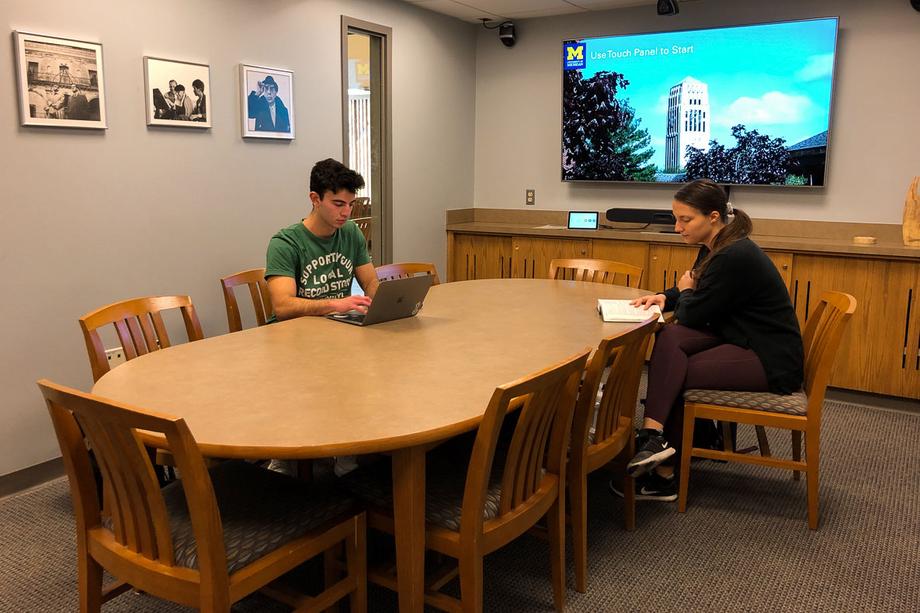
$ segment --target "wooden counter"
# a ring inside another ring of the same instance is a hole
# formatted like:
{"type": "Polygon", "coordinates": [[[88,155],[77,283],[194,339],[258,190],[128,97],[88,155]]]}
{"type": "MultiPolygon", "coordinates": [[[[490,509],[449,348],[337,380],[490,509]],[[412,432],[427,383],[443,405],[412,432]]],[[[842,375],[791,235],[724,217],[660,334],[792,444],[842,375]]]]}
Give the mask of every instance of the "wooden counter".
{"type": "MultiPolygon", "coordinates": [[[[868,224],[754,219],[754,240],[768,253],[784,279],[802,326],[819,293],[826,290],[845,291],[855,296],[859,305],[842,345],[831,383],[835,387],[920,399],[920,248],[903,246],[899,224],[868,224]],[[867,246],[852,244],[853,235],[875,235],[878,244],[867,246]]],[[[581,257],[618,260],[644,268],[641,288],[659,292],[673,285],[694,260],[698,247],[685,245],[679,235],[659,232],[661,226],[643,230],[636,224],[618,224],[619,228],[590,231],[565,229],[566,211],[533,211],[514,209],[466,209],[447,211],[448,265],[447,277],[450,281],[487,278],[546,278],[550,259],[581,257]]]]}

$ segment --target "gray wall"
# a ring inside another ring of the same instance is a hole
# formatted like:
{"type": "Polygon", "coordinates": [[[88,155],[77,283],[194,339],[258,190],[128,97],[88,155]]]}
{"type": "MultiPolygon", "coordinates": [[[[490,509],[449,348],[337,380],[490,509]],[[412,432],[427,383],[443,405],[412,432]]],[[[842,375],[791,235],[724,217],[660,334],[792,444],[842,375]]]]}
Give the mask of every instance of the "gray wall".
{"type": "Polygon", "coordinates": [[[0,145],[3,194],[0,239],[0,278],[5,286],[0,303],[0,357],[0,476],[60,455],[34,380],[43,377],[88,390],[92,379],[76,318],[89,310],[120,299],[149,294],[190,294],[198,307],[206,336],[227,332],[218,277],[263,264],[266,244],[273,232],[308,213],[307,173],[314,160],[342,154],[341,107],[340,14],[393,27],[394,259],[432,261],[445,270],[444,210],[472,204],[476,27],[397,1],[215,0],[140,2],[3,0],[0,19],[9,29],[98,41],[103,43],[109,129],[105,132],[19,127],[12,44],[0,44],[0,145]],[[149,129],[145,127],[142,56],[146,55],[210,63],[212,130],[149,129]],[[243,142],[240,136],[237,81],[239,62],[291,68],[295,73],[297,137],[294,142],[243,142]]]}
{"type": "Polygon", "coordinates": [[[477,207],[523,208],[525,188],[536,188],[536,208],[563,210],[603,210],[617,205],[668,209],[674,187],[561,183],[560,178],[561,138],[561,40],[569,38],[684,29],[828,16],[840,16],[840,32],[832,118],[828,183],[825,189],[793,191],[773,188],[733,188],[732,200],[756,218],[901,223],[904,199],[911,177],[920,173],[917,145],[920,140],[920,121],[917,117],[920,83],[916,61],[920,56],[920,17],[907,0],[881,0],[874,2],[819,0],[773,0],[769,2],[702,0],[682,5],[678,17],[659,18],[652,7],[645,6],[598,13],[526,20],[518,23],[518,44],[509,50],[500,44],[494,32],[480,32],[477,49],[476,96],[475,198],[477,207]]]}

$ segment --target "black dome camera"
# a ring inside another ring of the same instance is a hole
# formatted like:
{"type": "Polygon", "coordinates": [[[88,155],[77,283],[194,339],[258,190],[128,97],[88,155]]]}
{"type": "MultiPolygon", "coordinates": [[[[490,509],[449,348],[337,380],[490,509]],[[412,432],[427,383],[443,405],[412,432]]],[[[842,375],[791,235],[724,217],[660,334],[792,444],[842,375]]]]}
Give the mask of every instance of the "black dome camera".
{"type": "Polygon", "coordinates": [[[499,29],[499,37],[502,43],[507,47],[514,47],[516,40],[514,24],[510,21],[507,21],[500,24],[499,29]]]}

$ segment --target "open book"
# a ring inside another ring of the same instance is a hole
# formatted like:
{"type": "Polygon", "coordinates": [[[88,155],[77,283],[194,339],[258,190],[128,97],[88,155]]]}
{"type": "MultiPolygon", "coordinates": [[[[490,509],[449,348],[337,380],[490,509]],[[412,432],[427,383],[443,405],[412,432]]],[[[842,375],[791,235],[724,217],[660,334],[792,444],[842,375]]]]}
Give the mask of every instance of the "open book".
{"type": "Polygon", "coordinates": [[[658,315],[658,321],[663,323],[664,319],[661,313],[660,308],[656,305],[650,306],[647,310],[640,306],[630,306],[630,300],[598,299],[598,311],[604,322],[639,322],[647,320],[654,315],[658,315]]]}

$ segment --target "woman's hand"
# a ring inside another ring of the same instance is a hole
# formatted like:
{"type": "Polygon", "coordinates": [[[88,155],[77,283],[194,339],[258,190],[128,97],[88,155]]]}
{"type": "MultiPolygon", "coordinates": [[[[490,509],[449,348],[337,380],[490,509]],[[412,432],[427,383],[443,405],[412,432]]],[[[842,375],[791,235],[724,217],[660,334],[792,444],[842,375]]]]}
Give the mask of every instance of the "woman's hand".
{"type": "Polygon", "coordinates": [[[692,275],[692,271],[688,270],[683,275],[677,284],[678,290],[683,291],[689,289],[696,289],[696,281],[692,275]]]}
{"type": "Polygon", "coordinates": [[[653,295],[648,295],[635,299],[629,303],[633,306],[640,306],[647,310],[647,309],[656,304],[663,312],[667,296],[663,294],[655,294],[653,295]]]}

